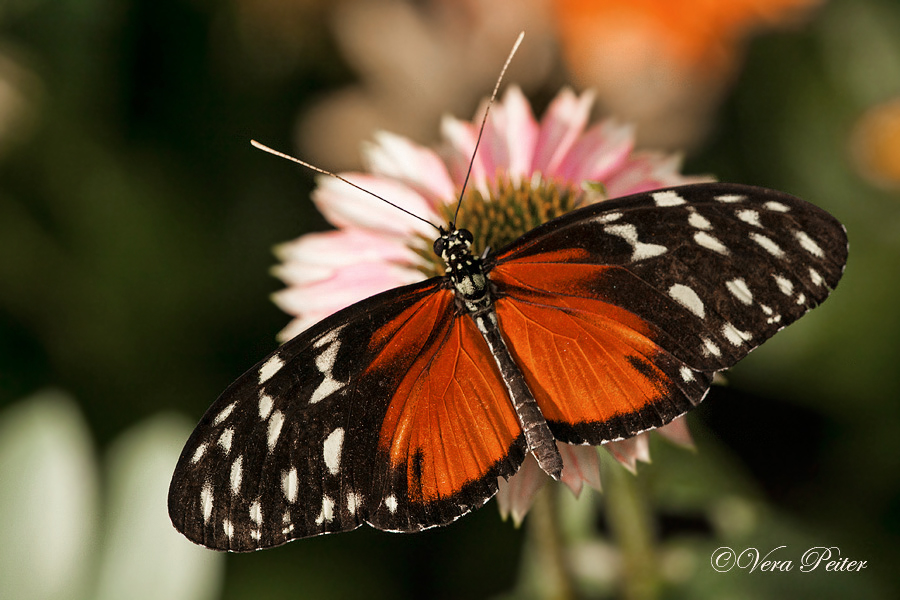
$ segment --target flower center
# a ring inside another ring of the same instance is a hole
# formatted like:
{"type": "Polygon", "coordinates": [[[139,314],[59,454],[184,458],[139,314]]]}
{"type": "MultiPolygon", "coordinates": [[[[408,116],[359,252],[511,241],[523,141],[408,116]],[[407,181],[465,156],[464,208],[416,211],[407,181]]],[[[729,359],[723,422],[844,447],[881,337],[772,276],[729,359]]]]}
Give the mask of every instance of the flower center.
{"type": "MultiPolygon", "coordinates": [[[[490,196],[486,198],[473,186],[465,194],[456,224],[457,228],[469,230],[473,234],[472,253],[478,257],[487,249],[498,250],[539,225],[581,206],[594,202],[594,192],[583,190],[577,187],[543,179],[537,174],[531,179],[515,184],[502,177],[489,186],[490,196]]],[[[433,253],[431,241],[423,238],[413,243],[413,248],[426,262],[418,268],[428,277],[445,274],[442,260],[433,253]]],[[[441,211],[444,222],[449,222],[454,218],[455,203],[442,206],[441,211]]]]}

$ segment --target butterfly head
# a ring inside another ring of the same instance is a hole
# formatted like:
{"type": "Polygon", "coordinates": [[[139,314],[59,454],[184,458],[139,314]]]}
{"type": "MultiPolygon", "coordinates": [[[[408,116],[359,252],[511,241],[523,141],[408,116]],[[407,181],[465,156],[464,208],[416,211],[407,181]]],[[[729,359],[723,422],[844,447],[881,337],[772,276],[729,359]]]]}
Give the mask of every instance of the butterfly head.
{"type": "Polygon", "coordinates": [[[451,223],[449,230],[441,230],[441,235],[435,240],[433,248],[436,254],[441,257],[446,266],[446,273],[453,285],[459,297],[468,304],[473,303],[473,306],[487,301],[487,281],[485,276],[481,259],[473,255],[471,251],[473,236],[468,229],[458,229],[451,223]]]}

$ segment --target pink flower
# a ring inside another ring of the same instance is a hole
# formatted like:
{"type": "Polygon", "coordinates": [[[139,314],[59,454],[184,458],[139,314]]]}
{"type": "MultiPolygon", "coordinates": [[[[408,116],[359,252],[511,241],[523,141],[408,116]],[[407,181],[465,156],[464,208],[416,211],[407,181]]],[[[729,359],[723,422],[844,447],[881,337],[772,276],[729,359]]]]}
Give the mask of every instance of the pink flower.
{"type": "MultiPolygon", "coordinates": [[[[634,151],[634,128],[609,120],[587,127],[593,96],[590,92],[578,95],[566,88],[558,94],[539,123],[519,88],[511,87],[493,108],[474,162],[467,193],[489,201],[464,200],[458,224],[475,233],[475,252],[499,247],[539,223],[526,223],[521,232],[490,217],[490,206],[527,199],[535,215],[545,220],[589,202],[703,180],[680,175],[680,157],[658,153],[634,151]],[[604,193],[591,192],[590,183],[600,183],[604,193]],[[557,204],[544,206],[544,198],[553,198],[557,204]]],[[[376,293],[441,273],[443,267],[430,250],[434,231],[425,224],[336,179],[322,175],[312,198],[321,212],[338,229],[329,232],[309,234],[275,248],[281,263],[273,272],[289,286],[272,297],[278,306],[295,318],[278,336],[286,341],[329,314],[376,293]]],[[[341,174],[352,182],[434,223],[448,223],[475,147],[480,118],[473,123],[447,117],[441,125],[445,144],[439,153],[392,134],[381,132],[363,151],[369,172],[341,174]]],[[[534,493],[548,480],[530,455],[517,474],[508,481],[502,480],[498,500],[502,513],[520,521],[530,506],[534,493]]],[[[563,480],[577,496],[584,484],[600,489],[597,449],[559,444],[564,461],[563,480]]],[[[650,460],[645,434],[631,439],[604,445],[618,460],[633,470],[637,460],[650,460]]],[[[681,419],[658,431],[689,446],[691,440],[681,419]]]]}

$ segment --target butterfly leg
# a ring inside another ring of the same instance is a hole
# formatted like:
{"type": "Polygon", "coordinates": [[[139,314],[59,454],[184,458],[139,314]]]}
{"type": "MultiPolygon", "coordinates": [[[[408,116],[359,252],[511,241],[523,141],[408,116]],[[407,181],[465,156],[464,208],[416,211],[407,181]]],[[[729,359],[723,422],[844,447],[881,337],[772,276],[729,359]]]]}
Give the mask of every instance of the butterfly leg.
{"type": "Polygon", "coordinates": [[[490,349],[508,392],[517,416],[518,421],[524,433],[528,452],[533,454],[542,470],[556,480],[560,479],[563,466],[562,458],[557,448],[556,441],[531,391],[528,387],[523,374],[511,355],[500,331],[496,314],[492,308],[486,308],[471,314],[490,349]]]}

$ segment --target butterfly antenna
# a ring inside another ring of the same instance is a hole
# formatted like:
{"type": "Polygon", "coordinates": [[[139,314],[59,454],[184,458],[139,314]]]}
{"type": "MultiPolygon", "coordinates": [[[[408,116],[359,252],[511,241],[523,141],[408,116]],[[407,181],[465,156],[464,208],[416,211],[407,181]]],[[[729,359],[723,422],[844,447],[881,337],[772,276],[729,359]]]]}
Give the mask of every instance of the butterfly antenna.
{"type": "Polygon", "coordinates": [[[301,165],[311,170],[321,174],[333,177],[347,184],[352,187],[380,200],[404,213],[417,219],[431,226],[440,232],[442,231],[440,227],[388,200],[379,195],[356,184],[341,176],[313,165],[297,158],[273,149],[255,140],[251,140],[251,144],[258,149],[279,157],[301,165]]]}
{"type": "Polygon", "coordinates": [[[524,37],[524,30],[518,36],[502,68],[493,90],[482,120],[474,151],[467,170],[454,215],[453,224],[454,228],[458,215],[468,182],[474,165],[474,161],[481,141],[491,107],[495,100],[500,86],[506,72],[524,37]]]}

